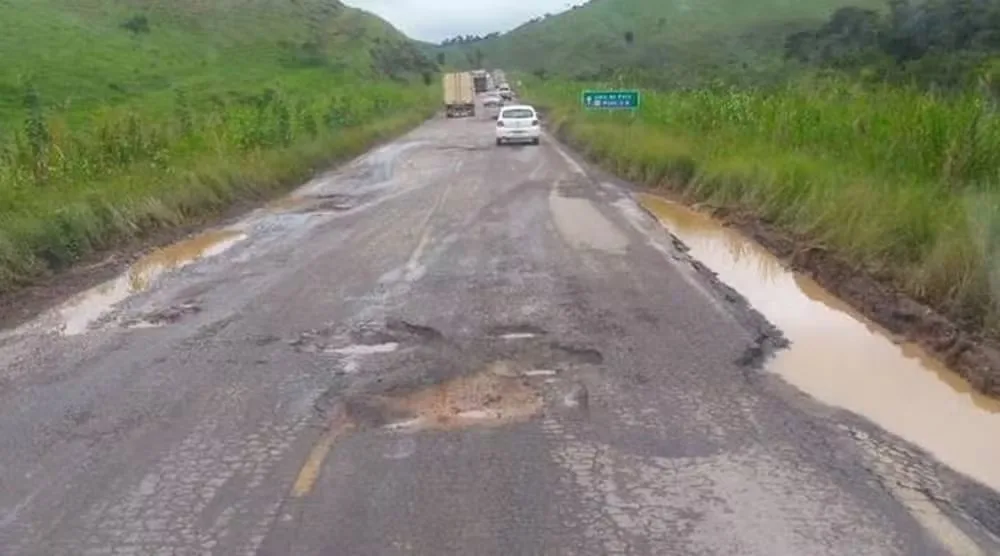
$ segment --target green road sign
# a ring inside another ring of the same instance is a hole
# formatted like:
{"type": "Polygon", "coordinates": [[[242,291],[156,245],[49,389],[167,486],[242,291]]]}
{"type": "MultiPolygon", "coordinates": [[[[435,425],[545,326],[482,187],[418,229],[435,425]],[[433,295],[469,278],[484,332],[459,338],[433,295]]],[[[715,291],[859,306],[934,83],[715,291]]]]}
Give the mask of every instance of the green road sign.
{"type": "Polygon", "coordinates": [[[640,102],[640,95],[639,91],[633,90],[623,90],[619,91],[583,91],[582,98],[583,105],[587,108],[618,109],[638,109],[640,102]]]}

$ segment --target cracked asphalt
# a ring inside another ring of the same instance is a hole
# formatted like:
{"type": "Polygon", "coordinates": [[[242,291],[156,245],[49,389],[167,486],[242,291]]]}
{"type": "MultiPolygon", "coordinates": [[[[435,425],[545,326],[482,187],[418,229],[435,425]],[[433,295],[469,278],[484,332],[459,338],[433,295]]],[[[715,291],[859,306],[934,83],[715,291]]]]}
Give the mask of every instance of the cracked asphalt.
{"type": "Polygon", "coordinates": [[[1000,505],[993,494],[952,473],[851,415],[821,406],[765,371],[766,357],[785,344],[780,333],[688,255],[635,203],[628,188],[587,167],[549,138],[539,147],[494,147],[491,120],[436,120],[304,186],[291,198],[228,224],[226,249],[157,275],[148,288],[126,297],[69,334],[65,312],[54,311],[0,337],[0,554],[51,555],[272,555],[899,554],[997,554],[1000,505]]]}

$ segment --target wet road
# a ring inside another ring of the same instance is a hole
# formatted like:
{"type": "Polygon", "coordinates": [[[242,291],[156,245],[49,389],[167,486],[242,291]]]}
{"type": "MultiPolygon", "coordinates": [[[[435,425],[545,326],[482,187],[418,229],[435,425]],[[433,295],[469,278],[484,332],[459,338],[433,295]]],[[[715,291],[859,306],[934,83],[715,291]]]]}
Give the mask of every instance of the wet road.
{"type": "Polygon", "coordinates": [[[821,406],[760,366],[781,339],[776,330],[686,253],[619,185],[578,163],[549,139],[540,147],[493,148],[492,121],[436,120],[232,225],[149,257],[121,278],[0,339],[0,554],[484,554],[997,554],[1000,507],[992,493],[850,414],[821,406]]]}

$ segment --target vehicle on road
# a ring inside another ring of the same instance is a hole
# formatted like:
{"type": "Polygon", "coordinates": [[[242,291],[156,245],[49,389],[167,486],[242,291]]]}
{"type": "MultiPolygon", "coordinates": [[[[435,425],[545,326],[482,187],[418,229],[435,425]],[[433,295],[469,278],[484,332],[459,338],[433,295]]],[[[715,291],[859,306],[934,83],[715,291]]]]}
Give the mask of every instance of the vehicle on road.
{"type": "Polygon", "coordinates": [[[478,70],[472,72],[473,85],[475,93],[482,93],[488,91],[488,78],[486,70],[478,70]]]}
{"type": "Polygon", "coordinates": [[[481,97],[482,104],[486,114],[493,119],[497,119],[504,104],[504,102],[502,98],[495,94],[488,94],[481,97]]]}
{"type": "Polygon", "coordinates": [[[443,96],[447,118],[460,117],[471,117],[475,115],[475,96],[472,73],[468,72],[457,72],[443,74],[443,96]]]}
{"type": "Polygon", "coordinates": [[[507,83],[502,83],[499,87],[499,93],[502,98],[509,100],[513,98],[513,92],[507,83]]]}
{"type": "Polygon", "coordinates": [[[518,142],[528,142],[536,145],[540,143],[541,131],[540,122],[536,111],[531,105],[512,105],[503,107],[497,120],[496,129],[496,145],[518,142]]]}

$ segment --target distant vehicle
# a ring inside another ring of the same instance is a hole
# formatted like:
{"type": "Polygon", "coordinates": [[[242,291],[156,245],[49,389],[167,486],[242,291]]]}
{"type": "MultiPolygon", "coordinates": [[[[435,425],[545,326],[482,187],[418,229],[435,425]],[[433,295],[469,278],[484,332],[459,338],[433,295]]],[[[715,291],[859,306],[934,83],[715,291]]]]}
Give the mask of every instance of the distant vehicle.
{"type": "Polygon", "coordinates": [[[496,145],[513,142],[529,142],[536,145],[540,142],[541,131],[539,119],[536,111],[531,105],[512,105],[503,107],[497,120],[496,129],[496,145]]]}
{"type": "Polygon", "coordinates": [[[476,93],[481,93],[485,92],[489,89],[488,84],[488,79],[487,72],[483,70],[472,71],[474,89],[476,93]]]}
{"type": "Polygon", "coordinates": [[[447,118],[467,116],[471,117],[475,115],[475,96],[472,73],[467,72],[460,72],[456,73],[447,73],[443,75],[443,95],[447,118]]]}
{"type": "Polygon", "coordinates": [[[506,83],[502,83],[499,87],[499,93],[502,98],[509,100],[513,98],[513,92],[510,87],[506,83]]]}
{"type": "Polygon", "coordinates": [[[497,119],[499,115],[500,111],[503,106],[503,100],[497,94],[489,94],[482,97],[482,101],[485,112],[493,119],[497,119]]]}

